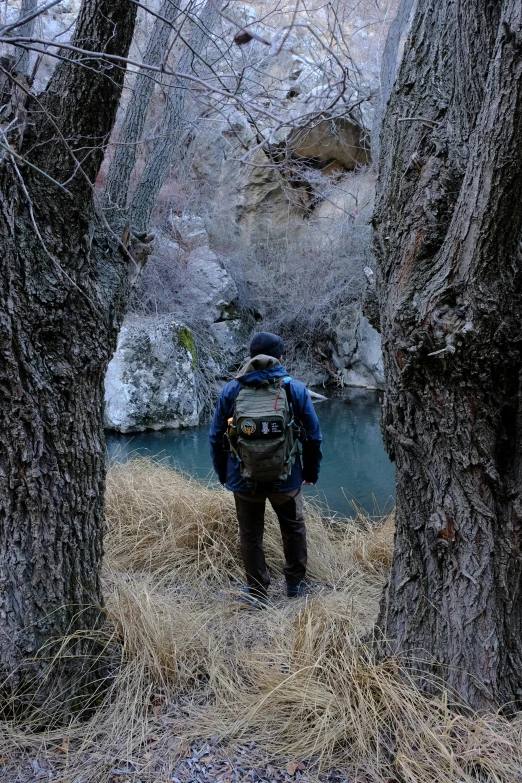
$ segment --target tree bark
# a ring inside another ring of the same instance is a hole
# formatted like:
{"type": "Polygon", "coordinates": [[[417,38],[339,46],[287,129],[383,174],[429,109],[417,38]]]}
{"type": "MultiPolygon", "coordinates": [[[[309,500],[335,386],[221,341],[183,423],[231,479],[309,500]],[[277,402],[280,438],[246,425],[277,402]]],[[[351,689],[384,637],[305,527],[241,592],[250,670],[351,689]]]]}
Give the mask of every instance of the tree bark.
{"type": "MultiPolygon", "coordinates": [[[[124,117],[114,155],[109,168],[104,194],[104,206],[109,216],[126,208],[130,180],[137,156],[137,145],[141,140],[149,106],[154,89],[155,79],[152,73],[144,69],[138,73],[124,117]]],[[[155,19],[152,31],[143,59],[144,63],[158,67],[164,60],[172,33],[172,23],[180,10],[173,0],[164,0],[159,12],[159,18],[155,19]]]]}
{"type": "MultiPolygon", "coordinates": [[[[19,57],[16,67],[17,71],[27,77],[30,71],[30,62],[31,58],[29,50],[22,50],[19,57]]],[[[19,18],[20,20],[37,10],[37,0],[22,0],[19,18]]],[[[19,35],[26,37],[31,37],[34,31],[36,19],[31,20],[19,28],[19,35]]]]}
{"type": "Polygon", "coordinates": [[[427,688],[445,683],[456,696],[478,709],[522,701],[522,412],[520,319],[522,300],[520,240],[522,231],[522,76],[521,38],[522,8],[519,0],[419,0],[400,72],[384,118],[375,235],[385,370],[388,384],[383,413],[383,430],[387,446],[397,465],[397,528],[393,566],[379,617],[385,651],[397,653],[421,670],[427,688]]]}
{"type": "MultiPolygon", "coordinates": [[[[130,290],[126,258],[118,252],[118,242],[96,232],[92,189],[115,118],[125,71],[100,55],[90,58],[64,53],[44,94],[28,101],[26,129],[18,152],[35,168],[29,168],[7,154],[0,163],[2,253],[0,257],[0,511],[0,690],[20,699],[47,700],[50,711],[87,689],[99,673],[92,664],[94,630],[99,629],[102,600],[100,577],[104,515],[105,450],[102,421],[104,377],[130,290]],[[48,182],[36,167],[66,186],[68,193],[48,182]]],[[[132,39],[137,6],[127,0],[83,0],[73,41],[88,50],[126,56],[132,39]]]]}
{"type": "MultiPolygon", "coordinates": [[[[173,77],[168,93],[160,136],[157,140],[147,160],[144,171],[133,198],[131,208],[132,222],[141,230],[146,230],[150,220],[155,203],[168,174],[181,140],[185,125],[185,112],[186,94],[189,87],[187,81],[179,77],[173,77]]],[[[219,5],[212,0],[208,0],[202,11],[189,43],[184,49],[177,67],[179,73],[189,73],[193,68],[193,61],[201,52],[219,16],[219,5]]]]}
{"type": "Polygon", "coordinates": [[[382,57],[380,77],[380,88],[372,126],[371,143],[371,149],[372,161],[377,162],[380,154],[380,134],[382,121],[396,78],[401,56],[401,48],[407,34],[416,0],[400,0],[396,15],[390,25],[382,57]]]}

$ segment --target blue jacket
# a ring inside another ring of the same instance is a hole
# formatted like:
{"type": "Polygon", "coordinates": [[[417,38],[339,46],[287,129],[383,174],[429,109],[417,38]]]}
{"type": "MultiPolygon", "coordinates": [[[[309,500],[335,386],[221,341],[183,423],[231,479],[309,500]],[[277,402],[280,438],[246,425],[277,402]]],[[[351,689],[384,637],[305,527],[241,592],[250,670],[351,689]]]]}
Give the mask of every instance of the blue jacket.
{"type": "MultiPolygon", "coordinates": [[[[233,455],[223,449],[223,439],[227,426],[228,420],[233,414],[236,398],[243,384],[259,382],[266,379],[287,377],[286,369],[274,360],[268,362],[255,360],[268,358],[262,355],[251,360],[244,369],[250,370],[225,385],[220,393],[210,430],[210,444],[212,461],[220,482],[233,492],[247,493],[248,489],[245,480],[241,477],[239,463],[233,455]],[[260,369],[249,369],[264,364],[275,365],[260,369]]],[[[258,484],[255,491],[268,494],[275,491],[286,492],[299,488],[304,480],[315,484],[318,478],[322,456],[321,447],[322,437],[318,420],[308,391],[304,384],[292,379],[290,383],[290,387],[295,417],[302,423],[307,435],[307,440],[302,446],[302,460],[297,456],[290,475],[287,480],[276,487],[270,484],[258,484]]]]}

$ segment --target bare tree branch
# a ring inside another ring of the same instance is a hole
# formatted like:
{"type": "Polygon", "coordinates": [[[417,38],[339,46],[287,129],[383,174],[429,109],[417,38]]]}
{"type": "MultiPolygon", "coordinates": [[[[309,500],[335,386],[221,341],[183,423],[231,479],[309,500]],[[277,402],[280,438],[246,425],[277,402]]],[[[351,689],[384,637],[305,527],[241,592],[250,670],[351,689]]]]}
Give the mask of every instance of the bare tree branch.
{"type": "Polygon", "coordinates": [[[0,36],[4,36],[13,30],[26,25],[55,6],[60,4],[64,0],[52,0],[44,6],[36,7],[25,15],[20,15],[19,19],[12,23],[1,28],[0,29],[0,36]]]}

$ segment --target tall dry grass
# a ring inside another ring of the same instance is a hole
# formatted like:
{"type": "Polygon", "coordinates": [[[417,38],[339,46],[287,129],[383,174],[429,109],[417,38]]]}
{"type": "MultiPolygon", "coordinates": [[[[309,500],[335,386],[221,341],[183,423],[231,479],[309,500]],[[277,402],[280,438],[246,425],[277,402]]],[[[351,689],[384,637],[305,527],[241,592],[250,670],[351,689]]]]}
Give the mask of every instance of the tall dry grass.
{"type": "Polygon", "coordinates": [[[227,747],[252,741],[272,758],[308,760],[307,780],[312,780],[319,769],[335,766],[358,779],[378,783],[470,783],[474,781],[513,783],[522,779],[522,720],[456,713],[448,705],[447,697],[426,697],[394,660],[376,663],[368,643],[392,550],[393,524],[389,518],[378,524],[360,519],[333,524],[323,519],[319,508],[308,507],[310,575],[318,591],[306,599],[287,601],[282,593],[282,549],[274,515],[267,513],[266,550],[273,579],[272,603],[265,612],[254,611],[237,600],[242,574],[238,556],[236,525],[232,497],[222,489],[210,489],[161,465],[139,460],[110,468],[107,497],[106,575],[107,655],[112,659],[115,677],[103,703],[88,720],[73,719],[68,727],[43,734],[5,723],[0,734],[0,756],[32,755],[44,764],[52,762],[56,780],[79,783],[113,780],[111,769],[131,764],[140,780],[170,780],[189,742],[219,736],[227,747]]]}

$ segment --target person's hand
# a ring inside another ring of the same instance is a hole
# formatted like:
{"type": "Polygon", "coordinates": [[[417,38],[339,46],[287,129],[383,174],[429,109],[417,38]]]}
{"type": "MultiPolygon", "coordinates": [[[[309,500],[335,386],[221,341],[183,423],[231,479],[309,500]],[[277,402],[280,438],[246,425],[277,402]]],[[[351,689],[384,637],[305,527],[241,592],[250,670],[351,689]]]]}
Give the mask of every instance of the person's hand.
{"type": "Polygon", "coordinates": [[[302,485],[307,486],[313,486],[314,484],[314,482],[304,481],[303,480],[302,485]]]}

